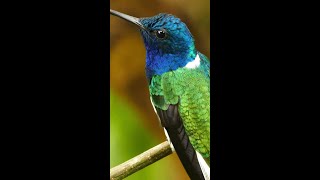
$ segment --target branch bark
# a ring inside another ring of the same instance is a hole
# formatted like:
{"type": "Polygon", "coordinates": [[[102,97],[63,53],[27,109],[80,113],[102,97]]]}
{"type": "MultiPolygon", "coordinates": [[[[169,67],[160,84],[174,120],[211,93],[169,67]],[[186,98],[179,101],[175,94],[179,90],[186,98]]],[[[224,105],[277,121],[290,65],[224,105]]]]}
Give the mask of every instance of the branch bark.
{"type": "Polygon", "coordinates": [[[171,154],[172,150],[168,141],[166,141],[152,148],[133,158],[117,166],[110,169],[110,179],[113,180],[117,180],[122,179],[138,171],[155,162],[171,154]]]}

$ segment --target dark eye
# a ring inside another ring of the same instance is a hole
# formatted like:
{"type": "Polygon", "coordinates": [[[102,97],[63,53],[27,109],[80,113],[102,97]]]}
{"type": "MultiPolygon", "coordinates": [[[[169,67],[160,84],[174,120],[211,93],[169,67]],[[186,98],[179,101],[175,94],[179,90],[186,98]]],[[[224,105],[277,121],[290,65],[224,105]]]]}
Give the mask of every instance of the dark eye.
{"type": "Polygon", "coordinates": [[[165,30],[157,30],[156,33],[157,38],[162,39],[166,37],[166,34],[165,30]]]}

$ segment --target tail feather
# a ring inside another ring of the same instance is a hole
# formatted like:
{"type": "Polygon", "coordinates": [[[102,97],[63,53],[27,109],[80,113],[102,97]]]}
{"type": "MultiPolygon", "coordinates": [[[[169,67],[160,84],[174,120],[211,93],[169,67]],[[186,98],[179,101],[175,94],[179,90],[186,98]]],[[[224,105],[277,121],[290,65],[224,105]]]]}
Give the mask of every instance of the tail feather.
{"type": "Polygon", "coordinates": [[[210,168],[200,153],[196,151],[197,156],[200,166],[201,169],[204,176],[205,180],[210,180],[210,168]]]}

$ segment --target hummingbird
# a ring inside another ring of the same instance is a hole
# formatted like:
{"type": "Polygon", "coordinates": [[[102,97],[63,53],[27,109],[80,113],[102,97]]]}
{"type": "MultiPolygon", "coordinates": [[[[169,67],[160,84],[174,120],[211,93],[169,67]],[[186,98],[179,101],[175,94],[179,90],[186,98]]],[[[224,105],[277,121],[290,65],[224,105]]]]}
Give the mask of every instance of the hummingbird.
{"type": "Polygon", "coordinates": [[[173,151],[175,150],[184,168],[191,179],[210,179],[210,60],[196,49],[193,37],[185,23],[173,15],[165,13],[161,13],[152,17],[148,17],[138,18],[110,9],[110,14],[121,18],[138,26],[143,39],[146,51],[146,63],[145,68],[149,89],[151,103],[157,115],[161,125],[173,151]]]}

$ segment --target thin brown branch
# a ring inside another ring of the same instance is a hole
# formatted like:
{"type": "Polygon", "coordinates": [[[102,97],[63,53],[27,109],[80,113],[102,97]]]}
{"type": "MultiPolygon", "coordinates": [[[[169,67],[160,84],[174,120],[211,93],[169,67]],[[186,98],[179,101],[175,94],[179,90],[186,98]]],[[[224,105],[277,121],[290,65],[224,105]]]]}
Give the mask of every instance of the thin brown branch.
{"type": "Polygon", "coordinates": [[[115,180],[123,179],[124,178],[136,172],[153,163],[171,154],[172,152],[170,145],[168,141],[166,141],[152,148],[133,158],[117,166],[110,169],[110,179],[115,180]]]}

